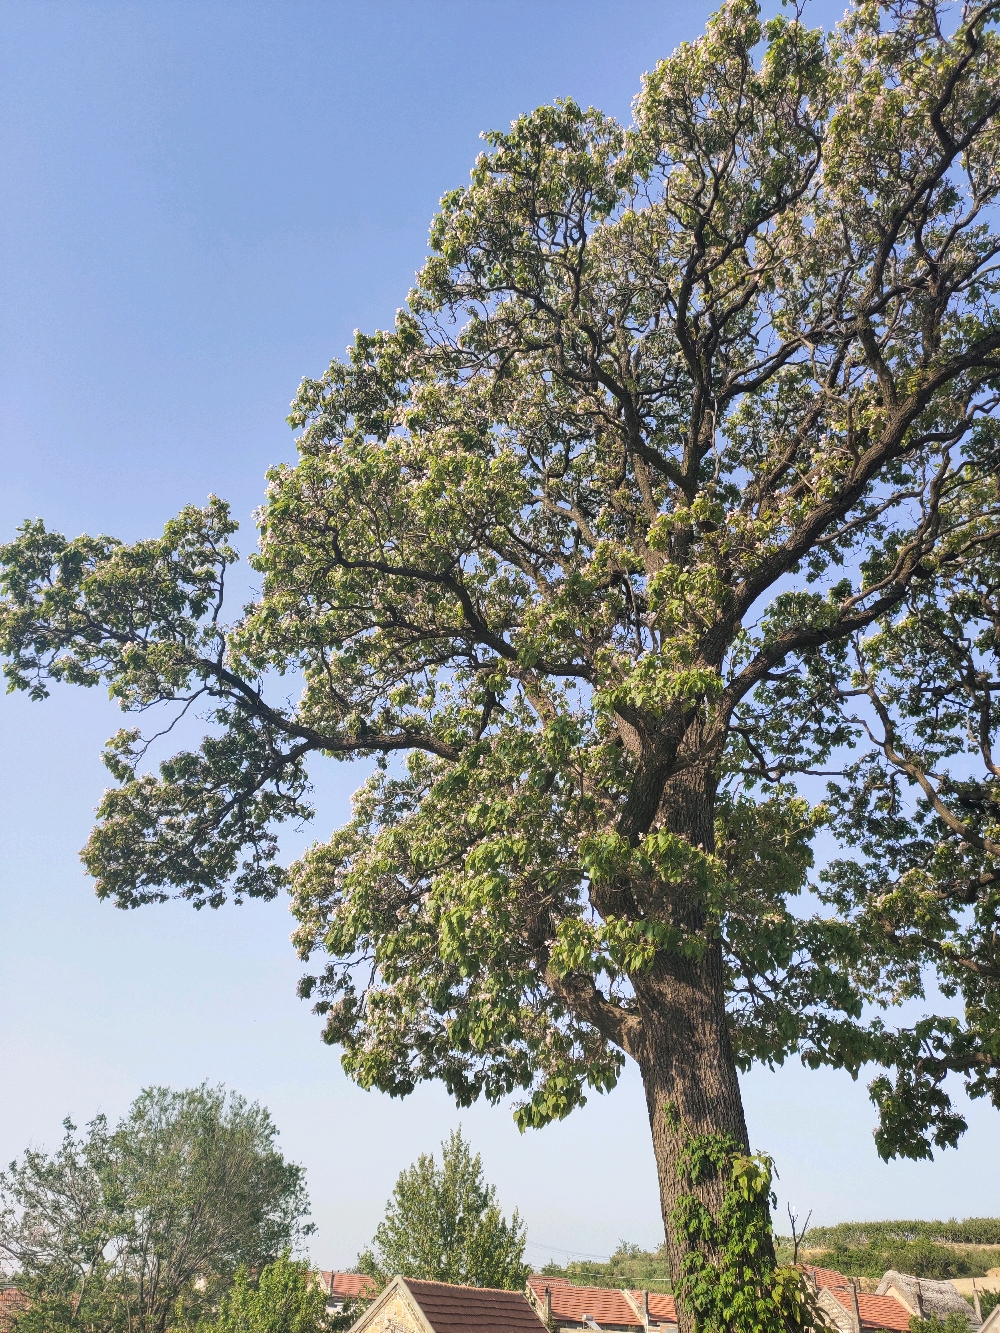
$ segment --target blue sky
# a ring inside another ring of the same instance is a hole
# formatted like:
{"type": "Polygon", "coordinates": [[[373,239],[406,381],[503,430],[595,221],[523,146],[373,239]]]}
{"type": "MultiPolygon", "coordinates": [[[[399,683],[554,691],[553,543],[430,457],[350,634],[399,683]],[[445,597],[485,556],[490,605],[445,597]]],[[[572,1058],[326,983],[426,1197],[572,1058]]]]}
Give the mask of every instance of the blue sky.
{"type": "MultiPolygon", "coordinates": [[[[390,323],[422,258],[428,223],[441,193],[465,180],[484,130],[561,95],[625,116],[643,70],[703,27],[710,5],[622,0],[370,0],[238,4],[10,1],[0,4],[0,449],[0,540],[29,515],[69,533],[108,531],[127,539],[154,534],[183,504],[222,494],[245,523],[241,548],[248,550],[265,467],[294,454],[284,417],[298,381],[341,354],[354,328],[390,323]]],[[[596,1099],[562,1126],[519,1137],[506,1106],[458,1112],[436,1087],[399,1102],[353,1088],[294,989],[300,968],[287,940],[291,924],[284,902],[196,914],[178,903],[126,914],[97,903],[77,858],[106,778],[99,747],[122,721],[105,698],[65,689],[41,706],[19,697],[0,700],[0,1162],[31,1144],[55,1146],[63,1116],[118,1115],[145,1083],[225,1082],[273,1109],[287,1153],[306,1165],[319,1232],[312,1253],[325,1266],[349,1264],[369,1238],[398,1171],[461,1120],[508,1207],[518,1206],[529,1224],[530,1259],[607,1254],[620,1237],[652,1245],[662,1236],[641,1088],[631,1069],[614,1095],[596,1099]]],[[[852,1217],[983,1215],[996,1210],[997,1114],[977,1105],[963,1146],[932,1164],[881,1164],[871,1141],[872,1111],[862,1083],[792,1067],[744,1080],[753,1142],[778,1158],[780,1194],[825,1223],[852,1217]]],[[[320,775],[317,837],[341,820],[359,773],[338,765],[320,775]]],[[[826,2],[813,13],[829,22],[837,7],[826,2]]]]}

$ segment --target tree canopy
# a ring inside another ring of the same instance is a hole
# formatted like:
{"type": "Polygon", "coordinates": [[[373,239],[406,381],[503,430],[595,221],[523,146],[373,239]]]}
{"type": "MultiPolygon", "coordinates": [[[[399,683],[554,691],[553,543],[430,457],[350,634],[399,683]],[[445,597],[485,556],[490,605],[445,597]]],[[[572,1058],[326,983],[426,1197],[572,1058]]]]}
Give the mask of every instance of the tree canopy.
{"type": "MultiPolygon", "coordinates": [[[[747,1145],[736,1069],[796,1057],[851,1072],[876,1065],[877,1151],[919,1157],[956,1142],[966,1125],[950,1096],[955,1075],[973,1096],[1000,1102],[997,700],[998,518],[1000,71],[997,1],[857,0],[830,34],[793,11],[764,22],[752,0],[728,0],[698,37],[645,76],[630,126],[562,100],[491,134],[466,186],[446,194],[430,233],[430,255],[392,329],[357,336],[345,359],[301,385],[290,420],[299,433],[299,463],[274,469],[259,519],[261,594],[229,622],[222,602],[234,524],[221,501],[186,510],[151,541],[62,537],[31,521],[4,551],[2,635],[11,686],[43,697],[52,680],[106,686],[129,712],[162,703],[210,708],[204,743],[150,768],[139,732],[120,731],[106,751],[114,779],[83,857],[101,895],[126,908],[179,893],[199,905],[292,890],[301,956],[318,960],[304,983],[354,1079],[401,1096],[423,1079],[441,1078],[460,1104],[522,1092],[519,1123],[540,1126],[615,1083],[627,1055],[643,1072],[674,1271],[703,1243],[678,1234],[679,1162],[697,1160],[690,1136],[747,1145]],[[286,870],[277,861],[277,822],[309,815],[307,758],[377,759],[348,823],[286,870]],[[822,827],[841,851],[815,876],[811,843],[822,827]]],[[[726,1170],[688,1180],[710,1211],[722,1207],[726,1170]]]]}
{"type": "Polygon", "coordinates": [[[0,1176],[0,1258],[29,1298],[17,1326],[26,1333],[78,1330],[82,1333],[164,1333],[168,1325],[195,1321],[228,1286],[241,1263],[258,1269],[311,1229],[302,1220],[309,1210],[301,1167],[286,1162],[275,1146],[276,1130],[266,1110],[224,1090],[204,1086],[177,1092],[160,1086],[146,1089],[114,1129],[98,1115],[81,1135],[67,1119],[63,1143],[54,1155],[30,1148],[0,1176]]]}
{"type": "Polygon", "coordinates": [[[222,1297],[217,1317],[212,1321],[199,1324],[199,1333],[326,1333],[333,1323],[326,1311],[326,1297],[322,1288],[312,1279],[307,1262],[293,1260],[287,1252],[265,1266],[256,1276],[243,1264],[237,1269],[231,1286],[222,1297]]]}
{"type": "Polygon", "coordinates": [[[432,1155],[422,1154],[414,1164],[400,1174],[370,1247],[358,1256],[357,1270],[370,1276],[380,1291],[397,1275],[475,1286],[518,1290],[524,1287],[529,1270],[524,1261],[526,1233],[516,1209],[508,1222],[499,1211],[495,1187],[485,1182],[480,1155],[474,1156],[458,1128],[442,1144],[441,1166],[432,1155]]]}

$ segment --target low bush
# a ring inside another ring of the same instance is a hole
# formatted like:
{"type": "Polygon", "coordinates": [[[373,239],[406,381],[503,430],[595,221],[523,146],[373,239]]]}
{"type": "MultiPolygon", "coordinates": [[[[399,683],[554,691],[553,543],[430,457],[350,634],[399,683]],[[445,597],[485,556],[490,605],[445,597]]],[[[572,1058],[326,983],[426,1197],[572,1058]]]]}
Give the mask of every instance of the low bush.
{"type": "Polygon", "coordinates": [[[941,1280],[984,1273],[985,1269],[966,1253],[921,1237],[912,1241],[835,1246],[821,1251],[810,1248],[807,1255],[808,1262],[819,1267],[831,1268],[853,1276],[881,1277],[886,1270],[893,1269],[920,1277],[941,1280]]]}
{"type": "Polygon", "coordinates": [[[654,1251],[643,1250],[637,1245],[622,1240],[607,1262],[585,1261],[572,1261],[562,1266],[550,1263],[541,1270],[544,1275],[564,1278],[575,1285],[588,1286],[623,1287],[668,1292],[671,1288],[668,1260],[665,1245],[654,1251]]]}

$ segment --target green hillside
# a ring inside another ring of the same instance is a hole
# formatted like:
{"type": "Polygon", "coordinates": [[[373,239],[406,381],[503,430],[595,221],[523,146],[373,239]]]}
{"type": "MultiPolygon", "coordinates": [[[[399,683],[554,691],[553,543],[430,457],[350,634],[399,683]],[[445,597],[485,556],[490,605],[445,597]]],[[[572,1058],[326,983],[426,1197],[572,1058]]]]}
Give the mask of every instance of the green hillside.
{"type": "Polygon", "coordinates": [[[864,1222],[845,1222],[829,1227],[811,1227],[806,1241],[810,1247],[830,1248],[906,1242],[924,1239],[942,1243],[981,1246],[1000,1245],[1000,1218],[971,1218],[961,1221],[954,1220],[944,1221],[909,1220],[864,1222]]]}
{"type": "Polygon", "coordinates": [[[852,1276],[878,1277],[890,1268],[927,1278],[940,1279],[984,1275],[990,1268],[1000,1266],[1000,1218],[971,1218],[963,1221],[939,1221],[909,1220],[841,1223],[831,1227],[813,1227],[809,1231],[799,1257],[819,1266],[834,1268],[852,1276]]]}
{"type": "MultiPolygon", "coordinates": [[[[1000,1266],[1000,1218],[972,1218],[964,1220],[936,1221],[914,1220],[862,1222],[844,1222],[834,1226],[810,1228],[798,1258],[816,1266],[833,1268],[853,1277],[880,1277],[890,1268],[927,1278],[939,1279],[968,1276],[983,1276],[991,1268],[1000,1266]]],[[[665,1250],[647,1251],[623,1241],[607,1261],[572,1261],[564,1265],[550,1263],[540,1270],[544,1275],[563,1278],[576,1285],[670,1291],[669,1267],[665,1250]]],[[[792,1262],[792,1242],[785,1237],[775,1236],[779,1262],[792,1262]]]]}
{"type": "Polygon", "coordinates": [[[644,1289],[666,1292],[670,1290],[669,1266],[664,1247],[654,1251],[644,1251],[637,1245],[621,1241],[614,1253],[607,1262],[574,1261],[562,1266],[551,1263],[540,1270],[544,1275],[564,1278],[575,1285],[644,1289]]]}

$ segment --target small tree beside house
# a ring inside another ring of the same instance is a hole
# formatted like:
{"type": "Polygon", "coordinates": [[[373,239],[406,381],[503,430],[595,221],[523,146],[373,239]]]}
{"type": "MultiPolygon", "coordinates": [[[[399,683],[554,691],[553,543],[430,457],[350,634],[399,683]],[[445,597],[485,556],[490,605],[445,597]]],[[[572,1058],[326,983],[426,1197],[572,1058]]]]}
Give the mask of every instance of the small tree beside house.
{"type": "Polygon", "coordinates": [[[441,1144],[441,1166],[426,1153],[400,1174],[370,1247],[358,1256],[357,1271],[370,1275],[377,1290],[383,1290],[396,1275],[491,1288],[523,1290],[529,1270],[524,1261],[526,1233],[516,1209],[508,1221],[497,1205],[495,1187],[485,1182],[480,1155],[473,1155],[459,1128],[441,1144]]]}

